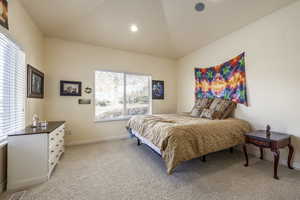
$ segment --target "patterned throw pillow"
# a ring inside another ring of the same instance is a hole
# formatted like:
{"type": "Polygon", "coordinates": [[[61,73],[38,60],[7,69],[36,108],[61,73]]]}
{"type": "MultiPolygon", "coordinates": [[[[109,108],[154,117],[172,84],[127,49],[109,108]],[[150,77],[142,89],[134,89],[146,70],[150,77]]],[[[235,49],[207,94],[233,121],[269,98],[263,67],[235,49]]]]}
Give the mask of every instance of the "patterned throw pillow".
{"type": "Polygon", "coordinates": [[[220,113],[219,114],[218,119],[224,119],[228,117],[233,111],[235,109],[236,105],[234,102],[228,100],[224,100],[219,98],[215,98],[211,104],[209,108],[210,109],[220,113]]]}
{"type": "Polygon", "coordinates": [[[222,119],[225,119],[231,116],[232,112],[233,113],[237,106],[235,102],[232,102],[224,112],[222,116],[222,119]]]}
{"type": "Polygon", "coordinates": [[[209,107],[213,101],[215,99],[204,98],[200,98],[196,100],[195,105],[196,106],[198,106],[204,108],[209,108],[209,107]]]}
{"type": "Polygon", "coordinates": [[[203,110],[199,107],[198,106],[194,106],[194,107],[191,112],[190,115],[190,116],[195,117],[200,117],[200,115],[202,111],[203,110]]]}
{"type": "Polygon", "coordinates": [[[203,109],[208,108],[209,108],[210,104],[212,103],[213,99],[203,98],[199,98],[201,99],[197,99],[193,108],[190,114],[190,116],[195,117],[200,117],[201,113],[202,113],[203,109]]]}
{"type": "Polygon", "coordinates": [[[217,111],[210,109],[204,109],[201,114],[200,117],[200,118],[204,118],[213,120],[216,119],[220,119],[221,117],[221,113],[217,111]]]}

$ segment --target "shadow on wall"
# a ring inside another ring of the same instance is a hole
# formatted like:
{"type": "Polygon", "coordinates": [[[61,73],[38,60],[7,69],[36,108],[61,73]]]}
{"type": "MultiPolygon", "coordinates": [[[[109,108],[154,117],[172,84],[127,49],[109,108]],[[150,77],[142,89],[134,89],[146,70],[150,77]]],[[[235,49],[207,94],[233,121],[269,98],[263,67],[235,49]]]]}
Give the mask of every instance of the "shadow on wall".
{"type": "Polygon", "coordinates": [[[0,191],[1,192],[6,189],[7,172],[7,145],[6,145],[0,148],[0,188],[1,186],[0,191]]]}

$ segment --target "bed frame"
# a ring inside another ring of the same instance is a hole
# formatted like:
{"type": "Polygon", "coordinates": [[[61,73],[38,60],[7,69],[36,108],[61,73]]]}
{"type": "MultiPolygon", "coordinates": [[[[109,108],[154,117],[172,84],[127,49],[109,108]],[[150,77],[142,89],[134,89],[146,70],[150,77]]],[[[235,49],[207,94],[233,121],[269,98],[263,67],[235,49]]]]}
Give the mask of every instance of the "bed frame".
{"type": "MultiPolygon", "coordinates": [[[[131,129],[127,127],[127,130],[130,136],[131,137],[135,137],[137,140],[137,145],[140,146],[141,144],[145,144],[148,148],[161,157],[162,156],[159,148],[155,146],[152,142],[147,139],[143,137],[137,132],[136,132],[131,129]]],[[[202,156],[199,158],[204,162],[206,162],[206,155],[202,156]]],[[[231,153],[233,153],[233,147],[231,147],[230,150],[231,153]]]]}

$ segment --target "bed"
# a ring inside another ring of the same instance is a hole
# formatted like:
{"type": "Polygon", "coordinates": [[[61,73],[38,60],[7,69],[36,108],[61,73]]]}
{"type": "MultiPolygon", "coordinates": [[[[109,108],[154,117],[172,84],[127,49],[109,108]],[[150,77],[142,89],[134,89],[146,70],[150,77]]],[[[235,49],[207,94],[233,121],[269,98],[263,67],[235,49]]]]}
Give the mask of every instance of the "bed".
{"type": "Polygon", "coordinates": [[[232,118],[213,120],[196,117],[191,117],[190,115],[168,114],[164,114],[160,115],[156,115],[134,116],[128,121],[127,130],[134,136],[138,138],[138,142],[146,144],[153,150],[161,156],[165,162],[168,174],[172,173],[176,166],[183,162],[206,155],[210,153],[226,149],[244,143],[244,134],[250,131],[250,124],[243,120],[232,118]]]}

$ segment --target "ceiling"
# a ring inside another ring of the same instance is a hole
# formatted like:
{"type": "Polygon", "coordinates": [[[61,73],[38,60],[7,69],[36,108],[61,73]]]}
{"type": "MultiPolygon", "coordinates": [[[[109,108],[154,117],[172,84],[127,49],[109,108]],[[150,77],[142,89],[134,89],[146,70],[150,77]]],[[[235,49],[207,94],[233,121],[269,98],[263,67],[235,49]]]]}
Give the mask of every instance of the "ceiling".
{"type": "Polygon", "coordinates": [[[159,56],[173,58],[178,58],[186,55],[199,48],[256,20],[296,0],[202,0],[206,4],[206,8],[204,12],[196,12],[194,8],[196,3],[201,0],[88,0],[20,0],[35,22],[43,32],[47,36],[88,43],[116,49],[126,50],[159,56]],[[135,33],[130,32],[129,27],[131,24],[135,24],[139,27],[139,31],[135,33]]]}

